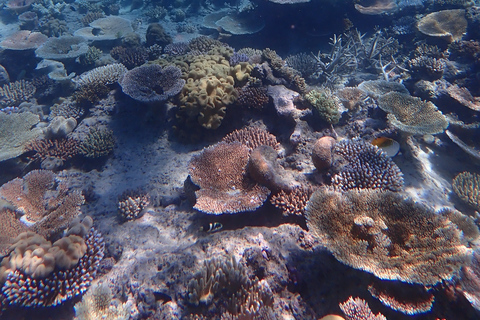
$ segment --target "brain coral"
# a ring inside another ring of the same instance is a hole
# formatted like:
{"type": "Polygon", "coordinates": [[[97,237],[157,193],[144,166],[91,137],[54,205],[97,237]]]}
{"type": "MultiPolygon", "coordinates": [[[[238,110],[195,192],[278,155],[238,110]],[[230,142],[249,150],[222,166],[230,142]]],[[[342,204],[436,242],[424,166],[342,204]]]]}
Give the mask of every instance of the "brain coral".
{"type": "Polygon", "coordinates": [[[437,108],[432,102],[424,101],[419,98],[410,96],[409,94],[394,92],[390,92],[379,97],[377,101],[380,108],[389,113],[387,116],[391,124],[398,129],[414,134],[435,134],[442,133],[448,126],[448,122],[446,118],[437,108]]]}
{"type": "Polygon", "coordinates": [[[255,183],[248,178],[246,174],[246,169],[249,158],[249,151],[248,147],[238,142],[229,143],[221,142],[205,149],[198,155],[193,157],[189,164],[189,172],[192,182],[201,188],[195,192],[197,199],[196,203],[194,207],[200,211],[212,214],[234,213],[254,210],[262,205],[270,193],[268,189],[255,183]]]}
{"type": "Polygon", "coordinates": [[[425,285],[433,285],[443,280],[450,279],[469,259],[472,251],[461,243],[462,232],[448,219],[421,205],[392,192],[356,191],[351,190],[345,193],[318,191],[313,194],[307,206],[306,215],[308,228],[337,259],[346,265],[372,273],[380,279],[397,280],[410,283],[417,283],[425,285]]]}

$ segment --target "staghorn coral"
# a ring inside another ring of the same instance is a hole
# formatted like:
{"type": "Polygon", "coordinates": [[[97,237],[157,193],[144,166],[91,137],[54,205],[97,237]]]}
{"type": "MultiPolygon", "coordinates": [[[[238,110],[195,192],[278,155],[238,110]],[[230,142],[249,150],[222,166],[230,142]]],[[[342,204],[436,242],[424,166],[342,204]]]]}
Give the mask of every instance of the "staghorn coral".
{"type": "Polygon", "coordinates": [[[263,145],[269,146],[273,148],[277,151],[281,149],[281,146],[274,135],[267,131],[258,127],[250,126],[232,132],[225,136],[222,140],[227,143],[239,142],[247,147],[251,150],[263,145]]]}
{"type": "Polygon", "coordinates": [[[11,254],[3,259],[0,269],[0,283],[5,305],[25,307],[55,306],[86,291],[94,277],[104,254],[104,244],[101,236],[92,226],[93,220],[86,218],[80,223],[85,225],[82,229],[89,230],[85,235],[69,233],[53,244],[37,234],[31,232],[22,234],[17,238],[17,242],[13,245],[14,249],[11,254]]]}
{"type": "Polygon", "coordinates": [[[97,158],[109,155],[111,153],[112,153],[115,146],[115,139],[112,131],[107,129],[91,129],[85,139],[81,141],[78,147],[80,153],[88,158],[97,158]]]}
{"type": "Polygon", "coordinates": [[[334,154],[343,158],[347,163],[341,168],[340,172],[332,178],[332,183],[337,190],[366,189],[374,189],[396,191],[401,191],[403,187],[403,175],[398,167],[393,160],[377,147],[369,143],[364,142],[363,140],[356,139],[354,140],[344,140],[336,144],[334,148],[334,154]]]}
{"type": "Polygon", "coordinates": [[[192,182],[201,188],[195,192],[197,199],[194,208],[200,211],[211,214],[234,213],[247,211],[251,211],[261,206],[269,194],[268,189],[255,183],[248,178],[246,174],[246,169],[249,157],[249,149],[244,145],[238,142],[229,143],[221,142],[213,146],[206,148],[198,155],[193,157],[190,162],[188,169],[192,182]]]}
{"type": "Polygon", "coordinates": [[[346,302],[338,304],[340,308],[348,319],[346,320],[387,320],[387,318],[380,313],[374,315],[365,300],[358,298],[354,298],[350,296],[346,302]]]}
{"type": "Polygon", "coordinates": [[[430,209],[392,192],[364,191],[351,191],[342,193],[326,191],[317,191],[311,197],[306,210],[307,226],[326,248],[341,262],[349,266],[372,273],[378,278],[427,285],[432,285],[451,278],[469,259],[471,251],[461,243],[461,231],[446,218],[436,214],[430,209]]]}
{"type": "Polygon", "coordinates": [[[127,220],[132,220],[138,218],[142,214],[144,209],[150,204],[150,195],[142,190],[127,190],[119,196],[118,209],[120,216],[127,220]]]}
{"type": "Polygon", "coordinates": [[[161,66],[152,64],[138,67],[125,73],[121,80],[119,82],[123,92],[138,101],[148,103],[163,102],[179,93],[185,85],[185,80],[181,79],[181,70],[174,66],[169,66],[162,68],[161,66]]]}
{"type": "Polygon", "coordinates": [[[17,107],[21,103],[30,100],[35,95],[36,87],[32,83],[24,80],[16,81],[15,82],[3,85],[0,89],[0,107],[17,107]]]}
{"type": "Polygon", "coordinates": [[[300,216],[304,216],[306,206],[310,198],[314,191],[312,187],[303,185],[294,188],[290,191],[286,191],[282,190],[276,194],[271,197],[270,202],[276,207],[282,210],[283,215],[288,216],[295,215],[300,216]]]}
{"type": "Polygon", "coordinates": [[[474,207],[478,210],[480,210],[480,175],[474,173],[466,172],[462,172],[455,177],[452,182],[452,186],[454,191],[460,199],[474,207]]]}
{"type": "Polygon", "coordinates": [[[63,228],[80,213],[80,206],[84,203],[84,199],[80,192],[70,191],[64,183],[56,183],[54,172],[47,170],[33,170],[22,178],[17,178],[10,181],[0,187],[0,196],[7,201],[14,205],[19,211],[23,212],[28,220],[36,224],[32,227],[35,232],[43,234],[50,232],[55,232],[59,229],[63,228]]]}
{"type": "Polygon", "coordinates": [[[330,91],[326,90],[318,91],[320,90],[313,90],[305,95],[305,98],[318,113],[322,119],[326,121],[330,124],[335,124],[339,122],[340,118],[339,108],[341,104],[340,100],[334,95],[330,91]]]}
{"type": "Polygon", "coordinates": [[[42,128],[34,127],[41,121],[38,115],[28,112],[8,114],[4,112],[0,112],[0,140],[2,143],[0,146],[0,161],[2,161],[17,157],[23,153],[25,145],[42,135],[42,128]]]}
{"type": "Polygon", "coordinates": [[[95,320],[99,319],[108,320],[129,320],[131,312],[131,306],[129,302],[123,303],[119,300],[114,298],[112,291],[106,283],[96,283],[91,286],[83,297],[81,301],[74,305],[76,318],[75,316],[74,320],[95,320]]]}
{"type": "Polygon", "coordinates": [[[423,101],[422,99],[405,94],[396,92],[390,92],[379,97],[377,101],[380,108],[388,113],[387,118],[392,125],[400,130],[414,134],[435,134],[442,133],[448,126],[448,121],[432,102],[428,101],[423,101]]]}
{"type": "Polygon", "coordinates": [[[259,110],[263,109],[269,102],[269,97],[267,93],[267,89],[264,87],[258,87],[247,85],[238,90],[238,103],[242,106],[253,108],[259,110]]]}

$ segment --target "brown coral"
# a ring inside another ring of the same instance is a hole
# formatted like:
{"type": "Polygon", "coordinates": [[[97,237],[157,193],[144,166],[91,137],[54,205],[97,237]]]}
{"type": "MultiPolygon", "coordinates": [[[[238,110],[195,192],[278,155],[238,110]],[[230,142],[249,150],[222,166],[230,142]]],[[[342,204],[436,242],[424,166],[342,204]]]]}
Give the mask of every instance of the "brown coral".
{"type": "Polygon", "coordinates": [[[340,309],[343,311],[348,320],[387,320],[387,318],[380,313],[375,316],[364,299],[358,298],[349,297],[347,301],[339,304],[340,309]]]}
{"type": "Polygon", "coordinates": [[[33,152],[34,154],[28,158],[34,161],[43,161],[47,159],[52,158],[58,159],[62,161],[66,161],[71,159],[79,153],[78,146],[78,140],[71,138],[58,139],[60,140],[43,139],[35,140],[28,144],[25,148],[26,152],[33,152]]]}
{"type": "Polygon", "coordinates": [[[280,150],[281,146],[274,135],[267,131],[258,127],[251,126],[237,130],[236,130],[225,136],[222,141],[229,143],[235,142],[239,142],[246,146],[251,150],[263,145],[270,146],[276,150],[280,150]]]}
{"type": "Polygon", "coordinates": [[[144,210],[150,203],[150,198],[149,194],[141,190],[127,190],[119,196],[118,209],[119,213],[124,219],[128,220],[132,220],[138,218],[142,214],[144,210]]]}
{"type": "Polygon", "coordinates": [[[433,134],[442,133],[448,126],[448,121],[432,102],[428,101],[424,101],[419,98],[410,96],[411,95],[395,92],[391,92],[378,97],[378,106],[383,110],[389,113],[387,116],[391,124],[400,130],[415,134],[433,134]]]}
{"type": "Polygon", "coordinates": [[[466,172],[462,172],[456,176],[453,180],[452,185],[454,192],[464,201],[468,203],[474,207],[478,210],[480,210],[480,175],[474,173],[466,172]]]}
{"type": "Polygon", "coordinates": [[[264,87],[257,87],[246,85],[238,90],[238,103],[243,106],[260,110],[264,108],[269,102],[269,97],[267,93],[267,89],[264,87]]]}
{"type": "Polygon", "coordinates": [[[349,191],[343,194],[335,192],[317,191],[310,199],[306,212],[307,224],[309,228],[338,260],[352,267],[372,273],[379,278],[428,285],[433,285],[443,280],[449,279],[469,260],[470,250],[461,243],[461,231],[447,219],[436,214],[432,210],[392,192],[358,191],[349,191]]]}
{"type": "Polygon", "coordinates": [[[336,143],[335,139],[329,136],[324,136],[316,141],[313,148],[312,153],[312,161],[315,167],[318,171],[322,171],[330,168],[332,164],[333,160],[333,149],[336,143]]]}
{"type": "Polygon", "coordinates": [[[269,193],[268,189],[253,182],[246,176],[246,168],[249,157],[249,149],[245,146],[238,142],[229,143],[221,142],[203,150],[201,154],[193,157],[189,164],[189,172],[193,183],[200,187],[200,190],[196,191],[197,200],[194,208],[204,212],[212,214],[233,213],[253,210],[261,206],[266,199],[269,193]]]}
{"type": "Polygon", "coordinates": [[[283,214],[287,216],[291,215],[304,216],[305,210],[308,202],[310,198],[314,191],[313,187],[307,186],[298,186],[300,187],[293,188],[290,192],[286,192],[283,190],[276,194],[271,197],[270,202],[276,207],[282,210],[283,214]]]}
{"type": "Polygon", "coordinates": [[[10,247],[14,242],[15,239],[19,234],[28,230],[27,227],[16,218],[16,213],[14,210],[7,208],[2,208],[0,211],[0,221],[2,222],[0,225],[0,257],[5,255],[10,252],[10,247]]]}
{"type": "Polygon", "coordinates": [[[80,192],[73,191],[69,191],[67,186],[63,183],[56,183],[54,172],[47,170],[33,170],[22,178],[17,178],[3,185],[0,189],[0,196],[14,205],[20,210],[24,212],[27,219],[36,224],[32,227],[37,232],[45,235],[52,232],[56,233],[59,229],[63,228],[71,222],[80,212],[80,207],[83,203],[84,199],[80,192]]]}

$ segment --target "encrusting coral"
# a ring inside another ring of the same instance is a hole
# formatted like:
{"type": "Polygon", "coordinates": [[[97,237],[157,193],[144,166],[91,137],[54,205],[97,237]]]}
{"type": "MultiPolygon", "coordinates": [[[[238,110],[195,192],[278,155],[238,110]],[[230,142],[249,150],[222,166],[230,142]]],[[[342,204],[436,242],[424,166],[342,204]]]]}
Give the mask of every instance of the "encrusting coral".
{"type": "Polygon", "coordinates": [[[468,203],[474,207],[478,210],[480,210],[480,175],[474,173],[466,172],[462,172],[456,176],[453,180],[452,185],[454,192],[464,201],[468,203]]]}
{"type": "Polygon", "coordinates": [[[306,210],[307,226],[325,247],[341,262],[352,267],[372,273],[379,278],[426,285],[434,285],[439,282],[450,279],[470,259],[471,251],[461,242],[461,232],[456,225],[444,217],[437,214],[432,210],[392,192],[364,191],[352,191],[343,193],[324,191],[317,191],[311,197],[306,210]]]}
{"type": "Polygon", "coordinates": [[[344,140],[336,144],[334,148],[334,154],[343,158],[346,163],[341,169],[339,173],[332,178],[332,183],[336,189],[340,190],[361,189],[375,189],[395,191],[400,191],[403,187],[403,175],[398,166],[379,148],[362,140],[357,139],[353,140],[344,140]]]}
{"type": "Polygon", "coordinates": [[[92,228],[93,220],[88,217],[81,221],[74,223],[63,238],[52,243],[41,236],[31,232],[23,233],[18,236],[14,244],[12,253],[3,259],[0,268],[0,279],[1,289],[4,299],[4,306],[19,306],[24,307],[55,306],[86,291],[94,277],[104,254],[104,245],[102,237],[96,230],[92,228]]]}
{"type": "Polygon", "coordinates": [[[251,211],[261,206],[266,199],[270,192],[267,188],[259,185],[250,180],[246,174],[246,169],[250,153],[248,147],[238,142],[229,143],[221,142],[204,149],[200,154],[193,157],[190,162],[188,169],[192,182],[201,188],[195,192],[197,199],[194,208],[203,212],[211,214],[234,213],[246,211],[251,211]]]}

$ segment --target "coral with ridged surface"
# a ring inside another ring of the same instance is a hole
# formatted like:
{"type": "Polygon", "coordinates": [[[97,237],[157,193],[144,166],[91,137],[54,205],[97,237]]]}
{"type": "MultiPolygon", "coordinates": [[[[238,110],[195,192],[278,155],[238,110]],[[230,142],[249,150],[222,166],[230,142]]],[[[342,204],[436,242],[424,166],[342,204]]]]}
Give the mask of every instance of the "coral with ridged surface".
{"type": "Polygon", "coordinates": [[[461,241],[461,231],[450,220],[438,215],[432,210],[392,192],[369,191],[350,191],[343,193],[324,191],[316,191],[307,205],[306,214],[308,228],[333,255],[336,259],[349,266],[372,273],[380,279],[397,280],[425,285],[434,285],[442,281],[451,279],[470,258],[472,252],[461,241]]]}
{"type": "Polygon", "coordinates": [[[474,207],[478,210],[480,210],[480,175],[474,173],[466,172],[462,172],[455,177],[452,182],[452,186],[455,193],[464,201],[468,203],[474,207]]]}

